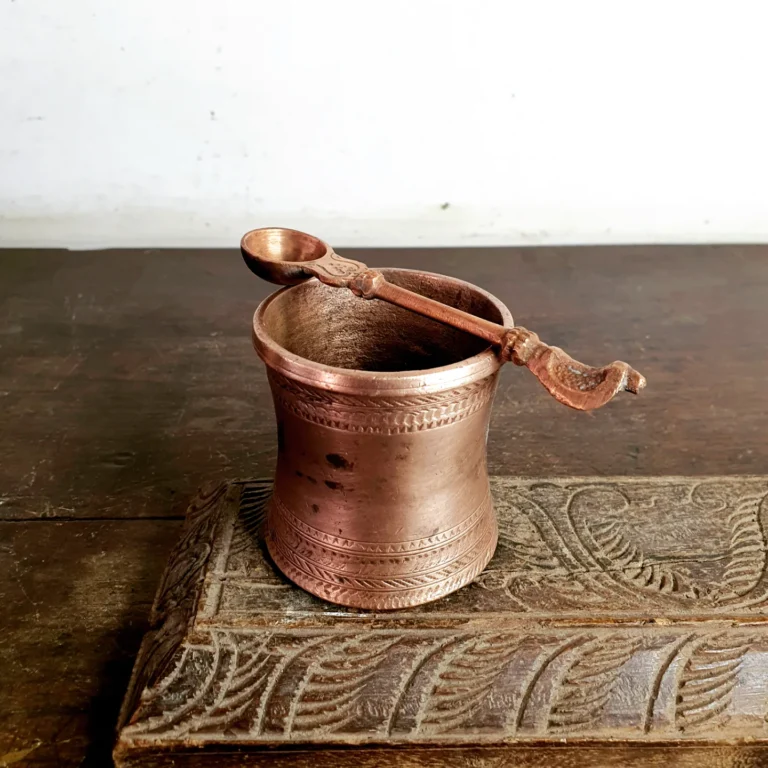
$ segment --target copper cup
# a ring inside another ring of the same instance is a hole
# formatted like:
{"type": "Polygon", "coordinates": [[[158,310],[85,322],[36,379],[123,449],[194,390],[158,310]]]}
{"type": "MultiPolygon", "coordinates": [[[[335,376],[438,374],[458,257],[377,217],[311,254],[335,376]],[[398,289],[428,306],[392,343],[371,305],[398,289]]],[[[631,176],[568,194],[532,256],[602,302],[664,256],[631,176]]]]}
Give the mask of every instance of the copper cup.
{"type": "MultiPolygon", "coordinates": [[[[486,466],[486,444],[491,407],[502,362],[487,341],[383,301],[361,301],[352,294],[313,280],[277,291],[259,306],[253,320],[253,345],[266,364],[274,400],[278,429],[278,457],[274,489],[267,517],[267,547],[278,568],[299,586],[325,600],[351,607],[380,610],[404,608],[435,600],[469,583],[481,572],[495,551],[497,531],[486,466]]],[[[511,313],[498,299],[474,285],[447,276],[402,269],[383,269],[386,280],[493,322],[511,326],[511,313]]]]}

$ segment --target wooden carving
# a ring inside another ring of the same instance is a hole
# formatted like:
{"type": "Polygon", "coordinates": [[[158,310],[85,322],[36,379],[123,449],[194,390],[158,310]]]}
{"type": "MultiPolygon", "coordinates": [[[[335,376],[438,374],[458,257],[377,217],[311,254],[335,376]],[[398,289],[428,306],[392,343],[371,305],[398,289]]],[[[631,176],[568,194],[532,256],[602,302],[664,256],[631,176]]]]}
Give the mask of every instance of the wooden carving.
{"type": "Polygon", "coordinates": [[[768,746],[768,629],[764,622],[768,590],[766,543],[768,478],[576,479],[533,481],[492,478],[501,535],[496,557],[473,584],[438,602],[412,609],[374,614],[328,605],[288,584],[269,563],[260,534],[269,483],[235,483],[212,494],[195,507],[183,539],[175,551],[153,613],[157,624],[141,649],[115,756],[126,765],[145,750],[235,747],[253,756],[276,747],[374,747],[487,749],[488,765],[512,746],[571,743],[573,750],[617,740],[639,746],[720,744],[768,746]]]}

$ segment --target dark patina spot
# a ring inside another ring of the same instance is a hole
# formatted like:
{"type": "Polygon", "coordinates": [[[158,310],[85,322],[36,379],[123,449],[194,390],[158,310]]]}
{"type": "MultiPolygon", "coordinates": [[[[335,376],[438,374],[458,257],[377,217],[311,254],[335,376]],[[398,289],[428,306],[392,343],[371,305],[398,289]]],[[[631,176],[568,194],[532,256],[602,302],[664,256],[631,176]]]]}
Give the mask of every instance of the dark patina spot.
{"type": "Polygon", "coordinates": [[[353,468],[353,463],[349,462],[346,458],[339,454],[335,453],[326,454],[326,459],[334,468],[338,469],[349,470],[353,468]]]}

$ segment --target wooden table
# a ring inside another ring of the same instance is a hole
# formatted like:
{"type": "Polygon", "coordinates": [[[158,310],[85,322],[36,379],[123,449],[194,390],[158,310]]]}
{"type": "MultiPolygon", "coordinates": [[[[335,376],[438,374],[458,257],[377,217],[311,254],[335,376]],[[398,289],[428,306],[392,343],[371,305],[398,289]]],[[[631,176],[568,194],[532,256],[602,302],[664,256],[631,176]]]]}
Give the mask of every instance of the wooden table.
{"type": "MultiPolygon", "coordinates": [[[[277,453],[265,373],[250,345],[250,318],[256,305],[272,289],[248,274],[235,250],[81,252],[0,250],[0,543],[0,765],[59,766],[108,764],[116,718],[166,556],[178,534],[185,505],[200,484],[234,478],[269,476],[277,453]]],[[[400,250],[344,251],[376,266],[409,266],[451,274],[488,288],[510,307],[517,320],[585,362],[601,364],[621,357],[646,374],[650,386],[638,399],[626,396],[602,411],[584,415],[559,407],[528,374],[508,366],[503,372],[488,443],[490,473],[525,476],[766,474],[768,462],[765,337],[768,333],[768,247],[764,246],[400,250]]]]}

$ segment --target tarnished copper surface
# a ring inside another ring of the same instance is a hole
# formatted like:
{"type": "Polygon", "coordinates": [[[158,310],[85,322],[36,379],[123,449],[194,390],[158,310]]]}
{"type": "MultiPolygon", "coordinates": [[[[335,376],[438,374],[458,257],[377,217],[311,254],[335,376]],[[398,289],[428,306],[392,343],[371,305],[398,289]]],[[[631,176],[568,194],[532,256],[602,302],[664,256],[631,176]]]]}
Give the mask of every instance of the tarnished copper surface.
{"type": "Polygon", "coordinates": [[[440,301],[392,283],[379,271],[371,269],[361,262],[345,259],[322,241],[299,231],[277,228],[251,230],[242,237],[241,251],[248,267],[264,279],[280,284],[292,285],[314,276],[327,285],[348,288],[356,295],[368,299],[380,299],[431,318],[482,338],[499,347],[503,361],[512,360],[518,365],[526,366],[559,402],[579,410],[592,410],[606,404],[620,391],[639,392],[646,384],[644,377],[624,362],[617,361],[600,369],[577,362],[560,348],[548,346],[526,328],[505,326],[463,310],[458,306],[440,301]]]}
{"type": "Polygon", "coordinates": [[[646,382],[624,362],[597,369],[582,365],[523,328],[515,327],[509,310],[486,291],[454,278],[409,270],[371,270],[362,263],[343,259],[322,241],[292,230],[264,229],[246,233],[241,245],[247,265],[265,279],[290,285],[262,302],[253,319],[254,346],[266,364],[278,422],[278,459],[273,497],[269,505],[267,544],[276,565],[299,586],[329,601],[358,608],[393,609],[422,604],[454,591],[478,576],[495,551],[497,531],[486,471],[486,438],[499,367],[508,360],[528,367],[557,400],[582,411],[601,406],[622,390],[637,392],[646,382]]]}
{"type": "MultiPolygon", "coordinates": [[[[369,609],[394,609],[431,601],[455,590],[477,577],[493,554],[498,533],[486,473],[486,440],[490,411],[501,361],[487,342],[386,302],[362,302],[352,294],[312,281],[279,291],[260,305],[253,320],[254,345],[267,365],[277,415],[279,443],[275,488],[268,515],[268,548],[278,567],[298,585],[332,602],[369,609]]],[[[474,286],[452,278],[406,270],[383,270],[389,281],[497,322],[512,323],[510,313],[498,300],[474,286]]]]}

